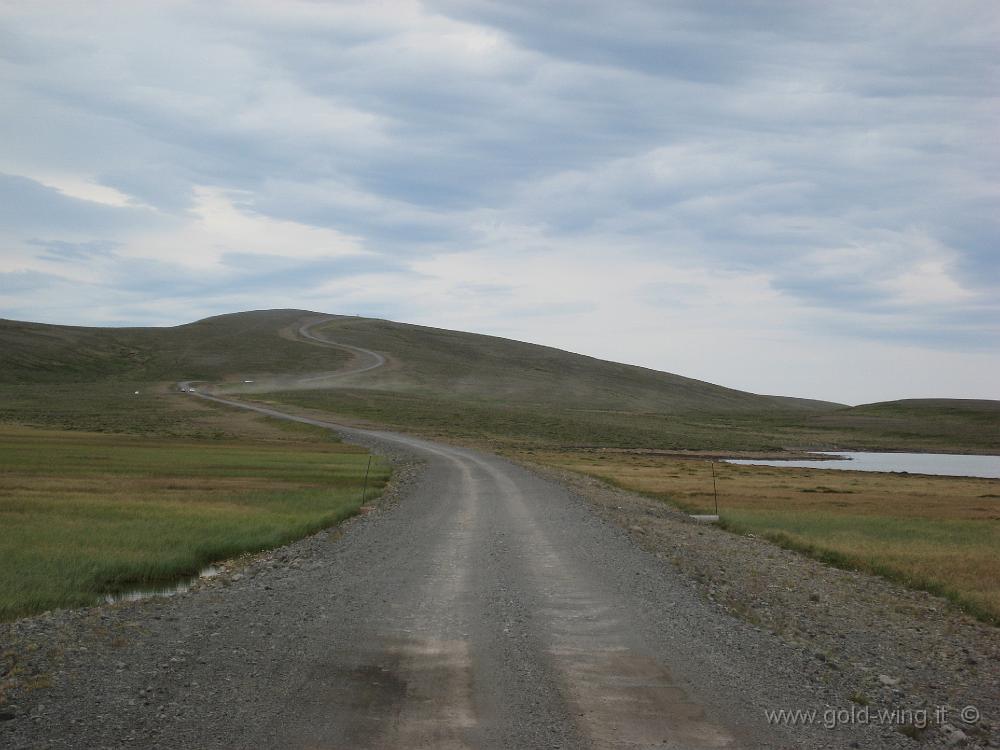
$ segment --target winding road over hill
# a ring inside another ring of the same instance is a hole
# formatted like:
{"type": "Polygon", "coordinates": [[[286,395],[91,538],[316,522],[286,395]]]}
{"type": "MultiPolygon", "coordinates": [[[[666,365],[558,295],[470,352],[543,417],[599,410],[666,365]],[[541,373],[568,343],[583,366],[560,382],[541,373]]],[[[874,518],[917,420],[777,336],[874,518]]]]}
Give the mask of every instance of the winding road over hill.
{"type": "MultiPolygon", "coordinates": [[[[338,431],[348,439],[404,460],[397,497],[328,539],[325,534],[295,543],[222,585],[193,595],[148,603],[153,615],[126,614],[127,623],[104,618],[95,626],[123,634],[115,661],[77,653],[74,663],[87,665],[77,683],[54,688],[48,699],[59,708],[15,747],[274,748],[387,749],[518,748],[809,748],[847,745],[820,725],[794,728],[767,725],[764,709],[811,707],[817,702],[804,675],[804,656],[775,653],[776,640],[709,603],[674,565],[638,548],[624,531],[597,518],[567,488],[499,457],[394,433],[359,430],[199,391],[200,398],[338,431]],[[405,458],[421,459],[420,471],[406,468],[405,458]]],[[[384,362],[380,355],[351,347],[357,357],[351,368],[373,369],[384,362]]]]}
{"type": "Polygon", "coordinates": [[[370,371],[385,365],[386,361],[384,356],[376,352],[359,347],[336,342],[316,335],[312,329],[332,319],[327,319],[317,322],[307,323],[300,326],[297,332],[300,337],[311,342],[348,351],[354,356],[354,361],[347,367],[337,371],[300,379],[300,383],[307,383],[325,381],[350,375],[355,375],[370,371]]]}
{"type": "MultiPolygon", "coordinates": [[[[283,656],[265,681],[279,689],[250,690],[241,720],[214,730],[217,746],[329,748],[698,748],[782,746],[779,729],[764,724],[756,675],[774,672],[767,647],[753,649],[719,613],[698,600],[671,569],[633,546],[624,534],[599,522],[563,487],[495,456],[392,433],[358,430],[200,392],[203,398],[276,417],[334,429],[353,441],[423,460],[425,467],[417,484],[400,504],[351,528],[332,553],[338,567],[319,574],[302,574],[295,584],[272,594],[263,623],[270,632],[283,637],[283,656]]],[[[385,364],[382,354],[317,337],[311,325],[299,329],[305,339],[350,350],[357,358],[347,369],[309,380],[368,371],[385,364]]],[[[234,622],[226,641],[245,641],[245,627],[234,622]]],[[[238,685],[249,677],[236,663],[228,667],[238,685]]],[[[801,735],[786,745],[805,746],[801,735]]]]}

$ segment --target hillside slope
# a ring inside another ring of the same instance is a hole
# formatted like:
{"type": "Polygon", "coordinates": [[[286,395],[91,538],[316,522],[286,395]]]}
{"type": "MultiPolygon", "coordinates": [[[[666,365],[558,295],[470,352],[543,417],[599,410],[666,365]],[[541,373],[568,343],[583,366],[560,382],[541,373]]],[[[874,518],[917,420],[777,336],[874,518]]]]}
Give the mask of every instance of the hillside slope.
{"type": "Polygon", "coordinates": [[[829,411],[842,405],[825,402],[753,394],[665,372],[603,360],[558,349],[501,338],[374,319],[346,317],[315,327],[314,331],[333,340],[378,351],[390,359],[390,366],[364,374],[364,386],[390,391],[538,405],[556,405],[583,409],[665,413],[695,410],[715,412],[777,410],[829,411]]]}
{"type": "MultiPolygon", "coordinates": [[[[596,359],[551,348],[501,338],[365,318],[337,317],[314,331],[337,341],[378,351],[390,358],[392,364],[352,381],[352,385],[396,392],[417,392],[481,400],[560,405],[588,409],[669,412],[694,409],[715,411],[792,409],[827,410],[838,404],[756,395],[668,373],[596,359]]],[[[301,324],[324,316],[301,310],[265,310],[223,315],[180,326],[161,328],[104,328],[61,326],[0,320],[0,347],[5,353],[0,365],[0,383],[48,384],[116,381],[147,382],[192,379],[217,381],[338,370],[350,359],[349,353],[295,340],[295,333],[301,324]]]]}
{"type": "Polygon", "coordinates": [[[850,408],[826,402],[757,395],[675,375],[500,338],[364,318],[322,315],[304,310],[267,310],[224,315],[170,328],[86,328],[0,320],[0,421],[75,429],[190,434],[191,404],[168,395],[166,384],[182,380],[225,382],[229,391],[248,390],[247,396],[317,410],[340,418],[458,439],[510,445],[722,450],[865,449],[1000,452],[1000,402],[940,400],[892,402],[850,408]],[[297,331],[309,322],[318,336],[382,353],[388,362],[377,369],[333,380],[313,379],[309,375],[340,370],[351,362],[351,353],[301,339],[297,331]]]}
{"type": "Polygon", "coordinates": [[[349,354],[333,349],[304,345],[294,339],[292,333],[302,321],[315,318],[317,314],[299,310],[264,310],[217,316],[175,327],[109,328],[64,326],[5,320],[0,320],[0,383],[47,384],[120,381],[125,382],[149,382],[188,379],[216,380],[248,373],[256,374],[336,370],[349,360],[349,354]]]}
{"type": "Polygon", "coordinates": [[[812,416],[811,423],[816,428],[859,434],[880,435],[895,439],[900,443],[919,449],[932,449],[943,441],[959,446],[991,452],[1000,451],[1000,401],[969,399],[906,399],[862,405],[812,416]]]}

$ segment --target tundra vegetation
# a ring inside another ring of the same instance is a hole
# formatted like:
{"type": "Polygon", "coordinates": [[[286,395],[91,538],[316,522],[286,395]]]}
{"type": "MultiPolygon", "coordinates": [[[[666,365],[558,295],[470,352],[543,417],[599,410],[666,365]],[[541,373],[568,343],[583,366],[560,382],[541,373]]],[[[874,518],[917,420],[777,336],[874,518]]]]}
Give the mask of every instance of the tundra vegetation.
{"type": "Polygon", "coordinates": [[[850,471],[715,464],[715,486],[708,461],[647,453],[600,451],[538,451],[527,456],[535,461],[593,476],[619,487],[652,496],[690,513],[714,513],[716,485],[722,523],[734,532],[754,534],[841,567],[863,570],[942,595],[984,620],[1000,624],[1000,480],[906,475],[850,471]]]}
{"type": "MultiPolygon", "coordinates": [[[[106,595],[136,589],[155,589],[195,575],[209,563],[278,546],[342,520],[358,511],[369,455],[362,450],[307,431],[260,424],[252,440],[132,436],[0,425],[0,561],[0,620],[55,608],[94,605],[106,595]]],[[[376,459],[367,483],[369,500],[378,496],[389,475],[388,465],[376,459]]]]}
{"type": "MultiPolygon", "coordinates": [[[[366,461],[364,454],[329,441],[326,433],[274,422],[175,392],[178,379],[218,382],[231,395],[337,421],[392,428],[493,450],[594,475],[688,509],[702,509],[709,465],[662,455],[669,450],[731,455],[836,449],[1000,453],[1000,402],[949,400],[899,401],[853,407],[822,401],[751,394],[679,376],[504,339],[361,318],[341,317],[313,329],[333,340],[381,352],[389,361],[378,370],[302,388],[295,377],[336,370],[351,361],[347,352],[295,339],[300,325],[318,317],[305,311],[277,310],[221,316],[174,328],[95,329],[0,321],[0,425],[32,427],[45,432],[4,433],[8,454],[18,456],[5,473],[4,501],[29,485],[40,489],[30,502],[22,495],[14,519],[81,539],[101,515],[58,498],[92,501],[104,491],[72,493],[73,484],[91,482],[70,459],[72,441],[64,431],[81,431],[80,442],[120,456],[121,479],[106,484],[109,496],[131,481],[136,489],[131,515],[176,501],[184,491],[146,485],[144,461],[129,434],[158,447],[150,452],[189,460],[155,469],[156,480],[179,488],[183,475],[218,484],[204,502],[233,492],[227,516],[246,523],[232,532],[246,550],[274,544],[337,517],[340,511],[309,504],[317,477],[308,464],[291,459],[306,443],[309,455],[340,455],[344,461],[366,461]],[[288,472],[253,478],[269,487],[238,487],[240,451],[288,451],[288,472]],[[216,474],[196,460],[214,447],[221,451],[216,474]],[[27,476],[30,461],[20,446],[31,444],[43,461],[27,476]],[[294,509],[281,506],[284,490],[302,493],[294,509]],[[266,534],[258,522],[273,520],[266,534]]],[[[840,565],[868,570],[943,594],[987,620],[998,617],[998,481],[971,480],[725,466],[720,481],[722,516],[732,530],[757,534],[840,565]]],[[[92,577],[82,590],[88,602],[100,591],[162,580],[163,569],[140,559],[131,569],[123,561],[92,577]]],[[[174,572],[192,573],[203,561],[232,549],[197,547],[174,572]]],[[[358,476],[346,470],[329,478],[332,498],[342,488],[356,493],[358,476]]],[[[3,579],[10,580],[14,557],[5,557],[3,579]]]]}
{"type": "Polygon", "coordinates": [[[533,447],[607,447],[718,451],[812,449],[896,450],[1000,453],[1000,402],[971,400],[910,400],[851,407],[824,401],[751,394],[684,377],[504,339],[361,318],[342,318],[315,329],[334,340],[379,351],[389,356],[389,366],[338,383],[336,388],[279,391],[255,397],[442,437],[487,445],[533,447]]]}

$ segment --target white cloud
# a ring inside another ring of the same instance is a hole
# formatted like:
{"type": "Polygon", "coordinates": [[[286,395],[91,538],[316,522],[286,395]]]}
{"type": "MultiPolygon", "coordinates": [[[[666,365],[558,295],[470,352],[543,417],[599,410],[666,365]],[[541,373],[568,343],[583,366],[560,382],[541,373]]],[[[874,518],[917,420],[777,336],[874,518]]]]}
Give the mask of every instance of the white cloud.
{"type": "Polygon", "coordinates": [[[964,302],[974,297],[974,293],[964,287],[955,278],[946,260],[923,260],[904,270],[897,276],[886,281],[883,286],[893,293],[895,303],[905,305],[938,305],[964,302]]]}
{"type": "Polygon", "coordinates": [[[196,201],[189,220],[180,223],[176,231],[136,237],[121,254],[133,257],[141,257],[201,268],[217,267],[223,256],[230,253],[267,255],[279,255],[288,259],[328,258],[360,254],[364,252],[361,241],[335,230],[272,218],[247,212],[239,207],[239,193],[230,193],[214,187],[196,187],[195,191],[196,201]]]}
{"type": "MultiPolygon", "coordinates": [[[[180,271],[225,273],[224,258],[229,255],[279,256],[288,261],[346,258],[370,255],[361,239],[332,229],[278,219],[248,211],[240,205],[240,193],[207,186],[197,186],[193,188],[195,199],[192,209],[180,218],[171,218],[169,226],[158,225],[147,231],[141,229],[120,233],[112,253],[99,262],[93,258],[80,259],[39,256],[36,239],[26,243],[11,243],[7,255],[9,271],[37,271],[89,283],[99,283],[108,270],[108,266],[129,259],[142,259],[173,267],[180,271]]],[[[95,196],[104,197],[104,191],[116,198],[122,194],[98,185],[92,192],[90,184],[67,181],[61,185],[75,191],[75,197],[97,203],[119,206],[129,206],[127,195],[113,202],[93,200],[95,196]]],[[[74,243],[87,240],[77,233],[63,233],[58,241],[74,243]]]]}
{"type": "Polygon", "coordinates": [[[39,183],[57,190],[66,196],[104,205],[118,207],[124,207],[131,204],[132,200],[129,196],[114,188],[77,175],[55,175],[42,177],[38,175],[31,176],[39,183]]]}
{"type": "MultiPolygon", "coordinates": [[[[245,306],[319,305],[509,335],[765,391],[861,400],[865,382],[885,398],[903,361],[939,378],[942,393],[1000,396],[965,370],[971,361],[997,369],[983,350],[1000,343],[995,218],[998,164],[995,37],[1000,19],[988,0],[947,7],[938,3],[736,4],[578,3],[572,13],[545,4],[508,2],[175,2],[139,5],[43,1],[1,7],[0,93],[6,104],[0,137],[9,146],[0,170],[55,188],[32,192],[13,179],[0,207],[0,256],[20,289],[0,298],[0,313],[50,319],[58,310],[103,321],[160,322],[245,306]],[[257,269],[232,286],[234,255],[257,269]]],[[[912,392],[934,383],[912,373],[912,392]]]]}

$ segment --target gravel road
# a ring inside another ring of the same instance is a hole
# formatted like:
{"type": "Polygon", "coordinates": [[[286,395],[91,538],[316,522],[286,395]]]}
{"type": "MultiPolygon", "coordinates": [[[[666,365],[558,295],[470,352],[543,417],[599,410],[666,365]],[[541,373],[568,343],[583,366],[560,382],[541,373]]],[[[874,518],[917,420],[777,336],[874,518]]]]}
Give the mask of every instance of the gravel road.
{"type": "Polygon", "coordinates": [[[27,670],[40,650],[56,665],[42,688],[16,693],[10,720],[0,722],[0,746],[13,748],[190,747],[217,748],[706,748],[721,747],[906,747],[911,740],[884,726],[768,726],[764,709],[825,709],[830,698],[811,677],[807,654],[789,653],[772,634],[735,618],[700,594],[693,580],[632,542],[624,530],[599,518],[564,485],[497,457],[401,435],[340,429],[348,439],[375,447],[402,466],[389,500],[336,533],[315,536],[246,565],[202,590],[176,597],[21,620],[3,634],[27,670]]]}
{"type": "Polygon", "coordinates": [[[298,328],[297,333],[299,337],[313,344],[345,350],[351,354],[353,359],[349,366],[336,371],[298,379],[297,383],[310,383],[322,381],[329,381],[363,373],[382,367],[386,364],[386,359],[382,354],[363,348],[333,341],[316,335],[312,330],[316,326],[333,319],[325,317],[317,321],[306,322],[298,328]]]}
{"type": "MultiPolygon", "coordinates": [[[[706,539],[642,506],[643,501],[582,486],[570,491],[565,476],[544,475],[496,456],[392,433],[356,430],[198,392],[199,397],[328,428],[389,457],[396,466],[393,482],[377,507],[340,527],[233,565],[187,594],[84,610],[56,612],[0,626],[0,716],[0,747],[5,748],[638,748],[910,748],[914,742],[890,723],[845,719],[830,712],[851,710],[828,661],[818,671],[816,654],[736,616],[704,590],[714,540],[727,563],[755,567],[771,554],[742,548],[724,533],[706,539]],[[768,721],[766,711],[816,711],[815,718],[793,725],[768,721]],[[628,519],[656,516],[659,542],[628,519]],[[678,553],[690,557],[697,576],[677,563],[678,553]],[[657,550],[674,545],[673,564],[657,550]]],[[[355,357],[348,371],[354,374],[384,365],[381,354],[345,346],[355,357]]],[[[302,327],[298,334],[319,344],[338,346],[302,327]]],[[[730,588],[747,577],[729,575],[730,588]]]]}

